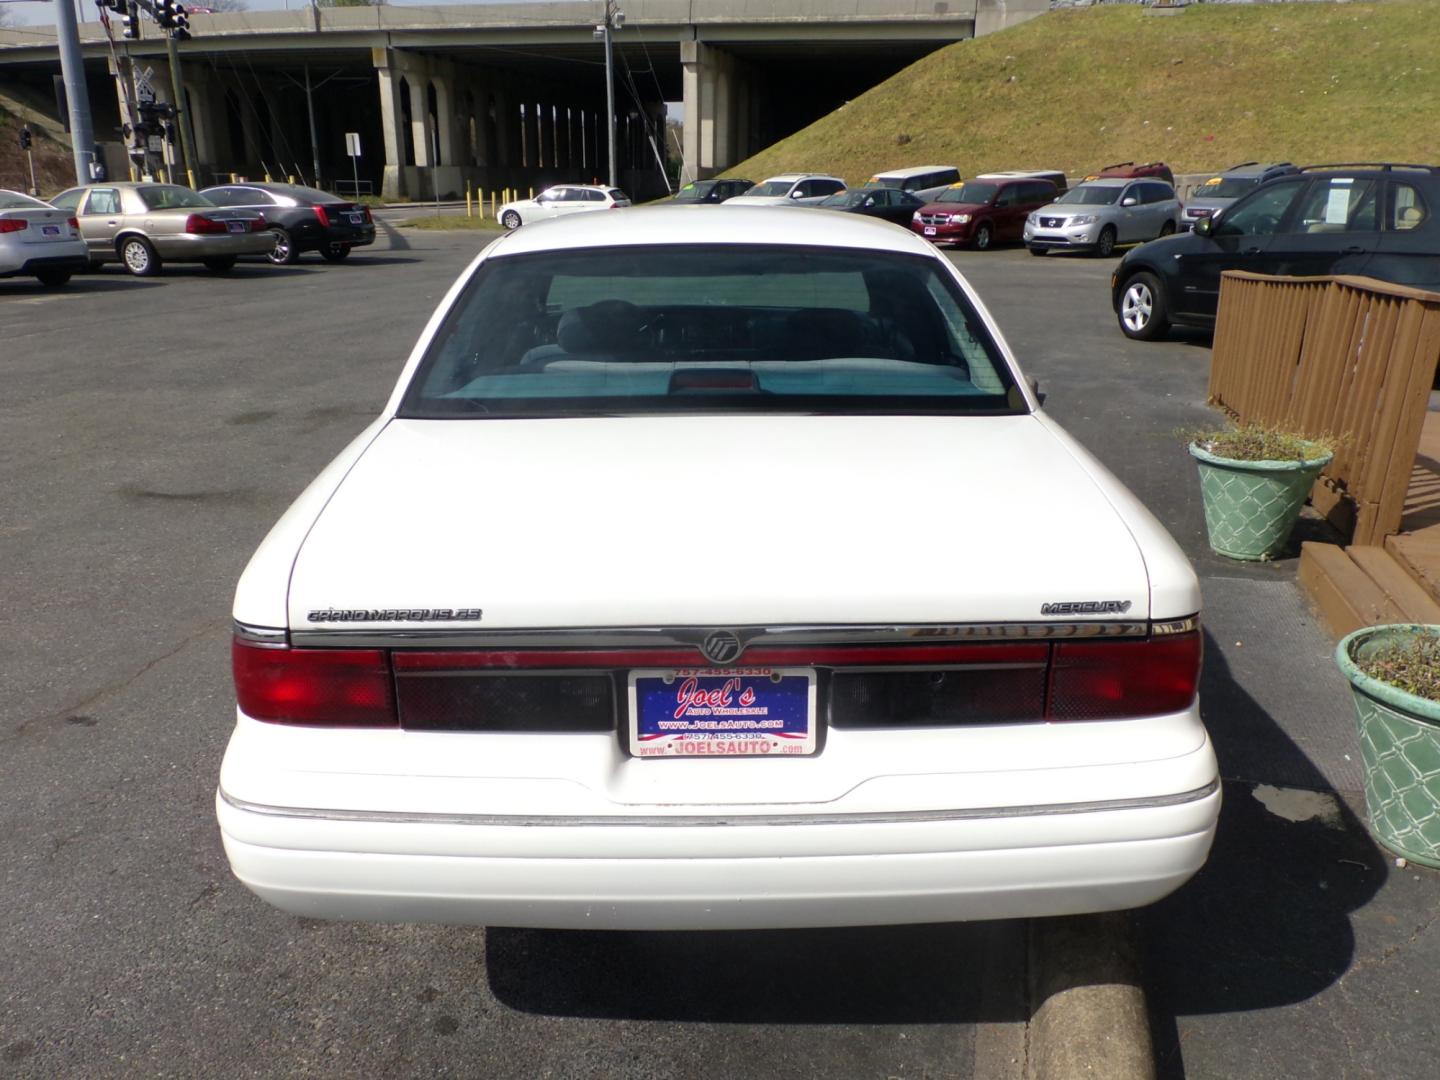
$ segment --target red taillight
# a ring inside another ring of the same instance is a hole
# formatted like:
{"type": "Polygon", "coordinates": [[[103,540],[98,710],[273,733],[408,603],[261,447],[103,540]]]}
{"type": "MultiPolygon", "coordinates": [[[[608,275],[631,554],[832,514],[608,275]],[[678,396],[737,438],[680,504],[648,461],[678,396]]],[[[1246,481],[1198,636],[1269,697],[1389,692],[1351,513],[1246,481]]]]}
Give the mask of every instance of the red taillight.
{"type": "Polygon", "coordinates": [[[1119,719],[1179,712],[1189,707],[1197,694],[1202,654],[1202,638],[1198,630],[1169,636],[1158,636],[1140,641],[1063,642],[1055,646],[1047,718],[1058,721],[1119,719]]]}
{"type": "Polygon", "coordinates": [[[256,720],[299,725],[385,727],[398,727],[390,666],[384,650],[358,649],[303,649],[259,646],[237,639],[232,644],[232,664],[239,709],[256,720]]]}
{"type": "Polygon", "coordinates": [[[227,233],[228,229],[225,223],[208,217],[202,214],[192,214],[187,217],[184,231],[188,234],[202,235],[227,233]]]}
{"type": "Polygon", "coordinates": [[[77,231],[81,228],[77,217],[70,217],[66,223],[73,229],[77,231]]]}
{"type": "Polygon", "coordinates": [[[28,222],[23,219],[0,219],[0,234],[5,234],[17,232],[25,230],[28,226],[28,222]]]}
{"type": "Polygon", "coordinates": [[[324,228],[330,227],[330,219],[326,210],[321,206],[316,205],[312,208],[317,218],[319,225],[324,228]]]}
{"type": "Polygon", "coordinates": [[[249,230],[253,232],[264,231],[268,228],[268,223],[262,214],[250,222],[249,230]]]}
{"type": "Polygon", "coordinates": [[[367,224],[373,224],[373,220],[370,209],[368,207],[362,206],[361,211],[363,215],[363,221],[367,224]]]}

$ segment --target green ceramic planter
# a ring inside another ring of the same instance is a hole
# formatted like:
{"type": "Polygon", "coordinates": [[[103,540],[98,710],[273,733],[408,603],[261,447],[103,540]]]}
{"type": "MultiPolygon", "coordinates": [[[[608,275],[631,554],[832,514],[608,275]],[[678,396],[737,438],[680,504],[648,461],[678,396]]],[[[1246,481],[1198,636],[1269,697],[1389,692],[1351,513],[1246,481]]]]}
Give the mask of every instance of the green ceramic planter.
{"type": "Polygon", "coordinates": [[[1321,469],[1333,459],[1333,453],[1316,448],[1314,456],[1304,461],[1243,461],[1217,456],[1192,443],[1188,451],[1197,461],[1210,546],[1216,553],[1238,560],[1256,561],[1270,559],[1283,551],[1303,505],[1321,469]]]}
{"type": "Polygon", "coordinates": [[[1367,815],[1372,834],[1384,847],[1416,863],[1440,870],[1440,704],[1408,693],[1363,674],[1355,664],[1383,646],[1421,633],[1440,637],[1440,625],[1393,624],[1363,628],[1345,637],[1336,648],[1336,662],[1351,684],[1365,772],[1367,815]]]}

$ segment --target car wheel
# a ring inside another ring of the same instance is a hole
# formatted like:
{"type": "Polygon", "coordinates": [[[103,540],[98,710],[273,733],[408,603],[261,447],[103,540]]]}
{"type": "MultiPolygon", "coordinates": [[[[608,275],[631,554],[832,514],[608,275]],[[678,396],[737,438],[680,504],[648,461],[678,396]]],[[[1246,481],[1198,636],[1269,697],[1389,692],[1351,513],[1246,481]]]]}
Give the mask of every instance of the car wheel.
{"type": "Polygon", "coordinates": [[[161,260],[151,243],[140,236],[130,236],[121,241],[118,248],[120,259],[126,270],[134,276],[144,277],[159,274],[161,267],[161,260]]]}
{"type": "Polygon", "coordinates": [[[1039,257],[1044,256],[1048,250],[1042,247],[1030,246],[1028,248],[1030,255],[1039,257]]]}
{"type": "Polygon", "coordinates": [[[226,273],[233,269],[237,261],[237,257],[231,256],[206,258],[202,262],[206,269],[217,274],[226,273]]]}
{"type": "Polygon", "coordinates": [[[974,248],[978,251],[988,250],[992,244],[993,234],[990,224],[981,224],[977,229],[974,238],[974,248]]]}
{"type": "Polygon", "coordinates": [[[342,261],[349,256],[351,249],[349,245],[338,243],[332,243],[320,249],[320,253],[325,260],[333,263],[342,261]]]}
{"type": "Polygon", "coordinates": [[[298,259],[299,253],[296,249],[291,234],[284,227],[275,227],[271,229],[274,238],[274,248],[266,255],[271,263],[277,265],[291,265],[298,259]]]}
{"type": "Polygon", "coordinates": [[[1113,255],[1116,242],[1116,231],[1113,226],[1106,226],[1101,230],[1094,251],[1096,256],[1104,258],[1113,255]]]}
{"type": "Polygon", "coordinates": [[[521,224],[521,219],[519,213],[513,210],[508,210],[501,215],[501,223],[506,229],[511,230],[518,228],[521,224]]]}
{"type": "Polygon", "coordinates": [[[1174,220],[1168,220],[1162,224],[1158,237],[1163,237],[1171,235],[1176,232],[1176,226],[1174,220]]]}
{"type": "Polygon", "coordinates": [[[35,272],[35,276],[42,285],[48,288],[56,288],[65,285],[71,278],[72,272],[68,270],[48,269],[35,272]]]}
{"type": "Polygon", "coordinates": [[[1168,331],[1170,325],[1162,286],[1157,278],[1149,272],[1140,272],[1129,278],[1122,288],[1118,317],[1122,331],[1130,338],[1149,341],[1163,337],[1168,331]]]}

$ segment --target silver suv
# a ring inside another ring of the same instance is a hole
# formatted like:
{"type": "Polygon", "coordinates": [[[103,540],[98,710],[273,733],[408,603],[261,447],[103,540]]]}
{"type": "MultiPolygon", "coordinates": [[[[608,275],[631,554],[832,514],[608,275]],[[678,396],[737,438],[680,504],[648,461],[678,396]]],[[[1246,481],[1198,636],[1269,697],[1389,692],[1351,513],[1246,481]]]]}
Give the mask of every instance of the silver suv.
{"type": "Polygon", "coordinates": [[[1054,202],[1029,214],[1024,229],[1023,238],[1032,255],[1042,255],[1051,250],[1086,250],[1103,257],[1112,254],[1116,246],[1146,241],[1176,232],[1182,208],[1171,185],[1161,180],[1146,178],[1136,179],[1100,178],[1082,183],[1071,189],[1054,202]]]}
{"type": "Polygon", "coordinates": [[[1185,204],[1181,225],[1183,229],[1191,229],[1198,220],[1212,216],[1219,210],[1229,205],[1261,184],[1283,176],[1299,174],[1300,170],[1290,162],[1269,164],[1248,162],[1234,166],[1211,178],[1193,191],[1185,204]]]}
{"type": "Polygon", "coordinates": [[[753,187],[743,194],[727,200],[727,205],[814,205],[833,195],[846,190],[846,183],[840,178],[823,174],[783,174],[772,177],[753,187]]]}

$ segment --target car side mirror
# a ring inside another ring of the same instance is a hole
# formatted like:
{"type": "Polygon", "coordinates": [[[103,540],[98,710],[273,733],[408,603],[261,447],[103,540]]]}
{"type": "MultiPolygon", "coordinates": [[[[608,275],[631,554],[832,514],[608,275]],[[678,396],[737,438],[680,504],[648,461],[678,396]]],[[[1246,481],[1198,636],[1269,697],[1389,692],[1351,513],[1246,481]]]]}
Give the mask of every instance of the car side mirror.
{"type": "Polygon", "coordinates": [[[798,199],[803,198],[804,194],[801,190],[797,189],[790,193],[790,198],[794,199],[798,199]]]}
{"type": "Polygon", "coordinates": [[[1131,196],[1122,199],[1121,204],[1122,207],[1130,207],[1138,204],[1138,198],[1131,196]]]}
{"type": "Polygon", "coordinates": [[[1214,217],[1208,216],[1198,219],[1193,226],[1193,232],[1198,235],[1206,237],[1210,236],[1213,231],[1214,223],[1214,217]]]}
{"type": "Polygon", "coordinates": [[[1038,378],[1032,375],[1026,375],[1026,381],[1032,394],[1041,405],[1044,404],[1046,396],[1041,390],[1038,378]]]}

